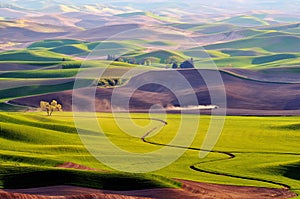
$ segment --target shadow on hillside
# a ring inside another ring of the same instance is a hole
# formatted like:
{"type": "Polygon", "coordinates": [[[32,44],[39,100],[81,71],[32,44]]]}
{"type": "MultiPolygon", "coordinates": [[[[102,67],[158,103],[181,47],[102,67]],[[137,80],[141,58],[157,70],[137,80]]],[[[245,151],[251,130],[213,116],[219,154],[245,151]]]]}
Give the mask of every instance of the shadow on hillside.
{"type": "Polygon", "coordinates": [[[300,123],[296,123],[298,124],[291,124],[277,127],[278,129],[283,130],[300,130],[300,123]]]}
{"type": "Polygon", "coordinates": [[[297,163],[284,166],[282,166],[283,172],[284,170],[283,176],[293,179],[298,180],[300,180],[300,162],[297,163]]]}

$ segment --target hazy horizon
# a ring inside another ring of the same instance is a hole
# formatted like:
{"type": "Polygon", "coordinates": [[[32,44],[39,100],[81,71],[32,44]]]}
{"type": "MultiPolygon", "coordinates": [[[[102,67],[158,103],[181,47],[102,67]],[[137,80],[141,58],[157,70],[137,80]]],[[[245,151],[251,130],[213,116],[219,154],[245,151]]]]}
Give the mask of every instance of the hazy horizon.
{"type": "Polygon", "coordinates": [[[192,0],[188,2],[182,2],[175,0],[168,0],[164,1],[160,0],[151,1],[147,0],[142,2],[135,0],[117,0],[113,1],[95,0],[76,0],[78,1],[64,0],[60,1],[54,0],[47,0],[43,1],[33,0],[13,0],[9,2],[0,0],[1,7],[8,7],[12,6],[31,10],[36,10],[61,4],[65,5],[76,6],[80,6],[92,4],[102,4],[107,6],[128,7],[144,11],[156,11],[175,8],[186,11],[189,11],[198,14],[198,12],[204,12],[210,9],[217,9],[216,12],[227,13],[238,13],[249,12],[257,10],[272,11],[289,14],[291,13],[298,14],[300,7],[300,0],[289,1],[283,0],[254,0],[250,1],[242,0],[201,0],[203,1],[192,0]]]}

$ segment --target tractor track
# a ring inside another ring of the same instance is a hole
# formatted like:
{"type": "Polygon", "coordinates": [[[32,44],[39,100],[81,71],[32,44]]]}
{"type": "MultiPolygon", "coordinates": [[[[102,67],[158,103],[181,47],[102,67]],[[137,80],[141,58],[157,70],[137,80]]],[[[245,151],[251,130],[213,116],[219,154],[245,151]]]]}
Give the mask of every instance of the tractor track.
{"type": "MultiPolygon", "coordinates": [[[[153,132],[159,128],[161,127],[159,126],[158,126],[151,129],[144,135],[140,138],[143,142],[154,145],[168,147],[185,149],[189,150],[202,151],[226,155],[227,157],[225,158],[203,162],[196,163],[190,166],[189,168],[195,171],[209,174],[226,176],[227,177],[242,179],[247,180],[262,182],[283,187],[285,189],[290,189],[292,188],[288,185],[283,183],[277,182],[270,180],[262,179],[254,177],[242,176],[232,174],[223,172],[216,171],[212,171],[199,168],[198,166],[204,163],[219,162],[217,161],[230,160],[236,158],[236,155],[233,153],[250,154],[271,154],[292,155],[300,155],[299,153],[292,153],[270,152],[243,152],[235,151],[231,152],[214,150],[210,150],[192,147],[181,146],[165,144],[151,141],[147,140],[147,137],[153,132]]],[[[154,120],[163,123],[164,126],[169,125],[166,121],[154,118],[150,118],[149,120],[154,120]]]]}

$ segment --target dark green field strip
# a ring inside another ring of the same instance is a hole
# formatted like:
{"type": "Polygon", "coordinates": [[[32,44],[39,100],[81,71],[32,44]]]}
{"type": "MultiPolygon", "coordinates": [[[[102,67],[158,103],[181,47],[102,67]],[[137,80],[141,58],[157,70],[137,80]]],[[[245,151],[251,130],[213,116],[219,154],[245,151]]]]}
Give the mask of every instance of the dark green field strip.
{"type": "Polygon", "coordinates": [[[0,102],[0,112],[3,111],[8,112],[6,111],[10,112],[14,112],[27,111],[28,109],[28,107],[24,107],[12,105],[8,104],[4,102],[0,102]]]}
{"type": "Polygon", "coordinates": [[[284,53],[289,52],[299,52],[300,37],[299,37],[292,35],[287,35],[269,36],[259,35],[261,36],[256,36],[248,38],[217,44],[215,44],[204,46],[204,48],[209,50],[216,49],[234,49],[249,48],[260,47],[264,49],[265,50],[272,52],[280,52],[284,53]]]}
{"type": "Polygon", "coordinates": [[[3,64],[16,64],[27,65],[38,66],[42,67],[53,66],[58,65],[63,63],[65,62],[59,61],[43,61],[45,60],[39,61],[26,61],[14,60],[12,61],[0,61],[0,65],[3,64]]]}
{"type": "Polygon", "coordinates": [[[27,47],[28,49],[41,48],[49,48],[58,47],[66,45],[76,44],[80,44],[84,43],[83,41],[68,39],[52,40],[52,39],[50,40],[45,40],[37,42],[36,42],[32,44],[27,47]]]}
{"type": "Polygon", "coordinates": [[[262,64],[276,61],[281,60],[290,59],[294,59],[298,57],[294,54],[275,54],[277,55],[272,55],[260,57],[257,57],[252,60],[252,64],[262,64]]]}
{"type": "Polygon", "coordinates": [[[34,79],[41,78],[63,78],[74,77],[79,71],[79,69],[57,69],[53,70],[29,70],[13,72],[8,72],[0,74],[0,78],[14,78],[12,79],[19,78],[36,78],[34,79]]]}
{"type": "MultiPolygon", "coordinates": [[[[49,85],[39,85],[27,86],[15,88],[0,90],[0,92],[1,100],[8,100],[12,99],[25,97],[49,93],[62,91],[71,90],[74,88],[74,81],[68,83],[49,85]]],[[[92,81],[91,80],[87,80],[81,79],[83,80],[76,80],[82,82],[79,85],[82,87],[86,87],[91,85],[92,81]]]]}
{"type": "Polygon", "coordinates": [[[0,52],[0,61],[17,61],[15,60],[22,61],[35,61],[39,62],[46,61],[53,62],[57,62],[65,60],[72,60],[72,58],[67,56],[65,56],[62,54],[55,53],[50,51],[43,50],[37,49],[39,50],[31,50],[25,49],[27,50],[18,50],[12,51],[0,52]]]}
{"type": "Polygon", "coordinates": [[[153,188],[179,188],[181,184],[172,180],[159,176],[147,174],[134,174],[115,172],[108,172],[88,171],[65,169],[61,169],[37,167],[24,167],[2,166],[0,169],[0,180],[2,183],[2,188],[9,188],[13,189],[20,188],[29,188],[45,186],[58,185],[70,185],[87,187],[100,189],[125,191],[126,190],[137,190],[153,188]]]}

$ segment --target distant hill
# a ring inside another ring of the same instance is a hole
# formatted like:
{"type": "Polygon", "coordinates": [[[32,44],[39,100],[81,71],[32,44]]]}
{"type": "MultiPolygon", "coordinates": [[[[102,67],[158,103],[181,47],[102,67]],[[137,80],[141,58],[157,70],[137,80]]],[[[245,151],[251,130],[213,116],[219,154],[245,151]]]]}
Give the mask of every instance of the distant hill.
{"type": "Polygon", "coordinates": [[[167,60],[173,57],[179,62],[181,62],[188,58],[186,55],[174,51],[162,50],[157,50],[159,51],[148,52],[150,53],[145,53],[138,55],[131,56],[138,60],[141,60],[149,58],[151,59],[151,58],[155,60],[159,63],[166,63],[167,60]]]}
{"type": "Polygon", "coordinates": [[[269,23],[263,20],[253,16],[242,15],[242,16],[231,17],[231,18],[223,20],[221,22],[230,24],[238,26],[247,27],[264,26],[269,25],[269,23]]]}
{"type": "Polygon", "coordinates": [[[116,25],[111,25],[99,27],[83,31],[84,32],[78,32],[74,34],[70,34],[71,37],[76,38],[80,38],[90,40],[101,40],[112,36],[119,33],[129,30],[135,29],[141,27],[140,25],[136,24],[120,24],[116,25]]]}
{"type": "Polygon", "coordinates": [[[60,40],[47,40],[36,42],[28,46],[29,49],[36,48],[50,48],[64,46],[64,45],[79,44],[83,43],[83,42],[76,40],[67,39],[64,39],[60,40]]]}
{"type": "Polygon", "coordinates": [[[4,52],[0,53],[0,61],[13,61],[17,62],[24,61],[62,61],[63,57],[64,58],[67,60],[71,60],[70,58],[66,57],[63,56],[63,55],[52,52],[39,50],[21,50],[19,51],[12,51],[4,52]]]}
{"type": "Polygon", "coordinates": [[[60,40],[45,40],[33,43],[26,48],[30,50],[49,52],[53,52],[61,54],[60,56],[67,55],[82,56],[86,56],[95,49],[97,56],[106,56],[109,54],[118,55],[118,52],[134,50],[137,51],[143,50],[143,47],[135,44],[129,41],[128,42],[124,41],[114,41],[92,42],[86,42],[79,40],[65,39],[60,40]]]}
{"type": "Polygon", "coordinates": [[[20,11],[14,9],[6,8],[0,8],[1,17],[5,18],[6,19],[14,19],[18,18],[23,17],[28,13],[20,11]]]}
{"type": "Polygon", "coordinates": [[[227,48],[231,49],[250,48],[260,47],[261,48],[271,52],[299,52],[300,50],[300,37],[283,35],[284,36],[269,36],[265,37],[261,36],[262,37],[258,36],[252,38],[248,38],[219,44],[216,44],[205,46],[206,49],[223,49],[227,48]]]}
{"type": "Polygon", "coordinates": [[[191,30],[201,33],[206,34],[213,34],[225,32],[232,31],[239,28],[234,25],[233,25],[222,23],[218,23],[216,24],[207,24],[194,27],[191,30]]]}
{"type": "MultiPolygon", "coordinates": [[[[300,84],[296,83],[292,84],[263,81],[248,79],[242,76],[232,74],[225,71],[221,71],[221,75],[223,80],[227,96],[227,102],[228,114],[252,114],[255,112],[256,115],[265,114],[280,114],[281,111],[286,111],[289,115],[295,110],[300,109],[300,104],[298,103],[300,96],[295,93],[300,89],[300,84]]],[[[151,71],[135,77],[130,80],[127,85],[119,89],[115,94],[121,99],[128,97],[129,90],[133,88],[138,88],[131,97],[130,106],[130,110],[148,111],[153,104],[160,104],[164,107],[173,105],[177,106],[178,102],[175,96],[169,89],[176,91],[178,95],[186,96],[190,88],[173,79],[175,73],[179,73],[188,81],[188,85],[193,88],[192,93],[195,93],[200,104],[207,105],[211,104],[209,93],[205,81],[199,74],[213,75],[217,71],[207,70],[200,70],[199,73],[195,70],[184,70],[174,71],[170,70],[168,71],[151,71]],[[168,89],[160,85],[150,82],[158,82],[161,81],[170,81],[174,82],[168,89]]],[[[65,110],[71,110],[72,95],[72,91],[65,91],[44,95],[14,100],[12,101],[15,103],[33,106],[37,106],[41,99],[50,100],[54,98],[63,101],[65,110]]],[[[113,90],[98,88],[96,95],[96,110],[101,111],[106,110],[103,100],[110,101],[113,90]]],[[[82,95],[82,99],[87,105],[91,102],[82,95]]],[[[215,90],[220,89],[217,84],[209,88],[215,90]]],[[[184,104],[192,105],[187,96],[184,104]]],[[[216,104],[222,108],[224,103],[216,104]]],[[[82,110],[87,111],[83,106],[82,110]]],[[[83,89],[82,94],[85,93],[83,89]]]]}

